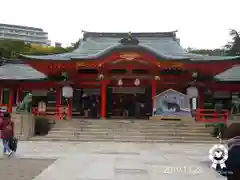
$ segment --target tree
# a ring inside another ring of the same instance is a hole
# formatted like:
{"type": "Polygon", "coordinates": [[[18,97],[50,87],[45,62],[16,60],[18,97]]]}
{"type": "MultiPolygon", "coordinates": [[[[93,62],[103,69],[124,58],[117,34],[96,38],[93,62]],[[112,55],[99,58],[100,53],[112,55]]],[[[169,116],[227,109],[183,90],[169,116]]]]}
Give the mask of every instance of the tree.
{"type": "Polygon", "coordinates": [[[29,46],[31,45],[22,41],[16,40],[0,40],[0,57],[11,59],[13,59],[17,57],[17,55],[21,53],[29,50],[31,46],[29,46]]]}
{"type": "Polygon", "coordinates": [[[31,48],[24,52],[23,54],[34,55],[46,55],[59,54],[68,52],[72,49],[60,47],[48,46],[35,45],[31,45],[31,48]]]}
{"type": "Polygon", "coordinates": [[[72,46],[73,50],[77,49],[80,45],[81,44],[81,40],[79,39],[77,42],[73,43],[72,42],[72,46]]]}
{"type": "Polygon", "coordinates": [[[70,52],[79,47],[80,43],[80,40],[79,40],[71,46],[65,48],[61,47],[48,46],[36,45],[23,42],[25,41],[15,40],[0,40],[0,59],[2,58],[13,59],[17,58],[19,54],[34,55],[48,55],[65,53],[70,52]]]}
{"type": "Polygon", "coordinates": [[[237,30],[231,29],[229,35],[230,33],[230,35],[232,39],[233,40],[226,45],[225,46],[226,50],[226,54],[232,56],[239,56],[240,54],[240,36],[239,32],[235,31],[237,30]]]}
{"type": "Polygon", "coordinates": [[[224,55],[224,50],[222,49],[212,49],[214,50],[210,49],[192,49],[188,48],[188,52],[190,53],[197,54],[205,55],[214,56],[220,56],[224,55]]]}

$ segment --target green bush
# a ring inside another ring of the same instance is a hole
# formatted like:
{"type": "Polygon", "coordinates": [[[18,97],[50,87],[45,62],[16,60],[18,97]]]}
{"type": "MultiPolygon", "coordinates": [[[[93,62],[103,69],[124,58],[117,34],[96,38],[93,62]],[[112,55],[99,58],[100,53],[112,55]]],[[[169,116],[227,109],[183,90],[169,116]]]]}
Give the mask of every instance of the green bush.
{"type": "Polygon", "coordinates": [[[49,131],[51,127],[50,128],[49,118],[41,116],[37,116],[35,119],[35,135],[44,135],[48,134],[49,131]]]}
{"type": "Polygon", "coordinates": [[[223,135],[227,129],[227,125],[224,123],[215,123],[211,124],[207,124],[206,127],[213,127],[213,131],[211,133],[213,137],[215,137],[219,136],[219,134],[220,132],[222,136],[223,135]]]}

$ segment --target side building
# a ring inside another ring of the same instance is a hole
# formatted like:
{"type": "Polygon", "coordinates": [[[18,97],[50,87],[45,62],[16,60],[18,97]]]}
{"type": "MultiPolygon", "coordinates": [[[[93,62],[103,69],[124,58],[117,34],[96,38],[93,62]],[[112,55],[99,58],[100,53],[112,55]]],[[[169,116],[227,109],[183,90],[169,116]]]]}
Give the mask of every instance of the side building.
{"type": "Polygon", "coordinates": [[[46,45],[50,45],[51,42],[48,39],[48,33],[44,31],[42,30],[44,29],[39,28],[24,26],[16,25],[4,24],[0,24],[0,39],[20,40],[21,40],[27,43],[33,44],[46,45]]]}

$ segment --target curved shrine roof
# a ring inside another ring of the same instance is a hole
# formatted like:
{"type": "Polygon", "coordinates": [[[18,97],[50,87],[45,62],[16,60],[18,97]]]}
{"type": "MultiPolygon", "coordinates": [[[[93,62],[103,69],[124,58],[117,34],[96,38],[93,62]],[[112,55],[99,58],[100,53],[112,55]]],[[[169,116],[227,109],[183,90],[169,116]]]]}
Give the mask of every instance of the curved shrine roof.
{"type": "MultiPolygon", "coordinates": [[[[40,72],[28,65],[18,62],[17,63],[13,62],[9,62],[5,64],[1,66],[0,67],[0,80],[36,80],[43,79],[47,78],[47,76],[40,72]]],[[[11,61],[15,61],[13,60],[8,60],[11,61]]]]}
{"type": "Polygon", "coordinates": [[[219,60],[236,59],[240,57],[232,56],[210,56],[194,54],[189,53],[182,48],[178,42],[176,35],[176,31],[171,32],[149,33],[131,33],[131,36],[139,42],[137,45],[122,45],[121,40],[128,37],[128,33],[104,33],[88,32],[84,32],[83,38],[78,48],[71,52],[67,53],[60,54],[39,56],[34,56],[22,55],[20,56],[28,59],[49,60],[70,60],[75,59],[84,60],[97,59],[106,55],[110,54],[111,52],[131,49],[135,50],[141,50],[149,52],[158,57],[162,60],[184,60],[186,59],[194,61],[198,61],[219,60]]]}
{"type": "Polygon", "coordinates": [[[216,75],[215,78],[216,80],[224,82],[239,82],[240,80],[240,65],[236,65],[236,66],[231,67],[233,68],[227,69],[227,70],[216,75]]]}

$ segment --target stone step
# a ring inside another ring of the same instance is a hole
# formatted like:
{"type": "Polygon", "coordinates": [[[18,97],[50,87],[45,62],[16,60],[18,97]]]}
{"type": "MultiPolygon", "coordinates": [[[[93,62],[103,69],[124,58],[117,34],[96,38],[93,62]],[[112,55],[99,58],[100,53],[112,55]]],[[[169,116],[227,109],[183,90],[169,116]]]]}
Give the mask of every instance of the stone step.
{"type": "Polygon", "coordinates": [[[87,120],[81,121],[74,120],[72,121],[58,121],[51,130],[47,136],[43,137],[36,137],[34,140],[45,138],[52,140],[67,141],[101,141],[134,142],[186,142],[184,141],[193,142],[198,141],[202,142],[209,141],[213,142],[218,140],[210,136],[210,132],[212,128],[206,128],[204,124],[200,123],[188,122],[190,123],[182,122],[158,121],[140,120],[131,122],[127,121],[97,120],[87,120]]]}
{"type": "Polygon", "coordinates": [[[125,135],[133,136],[135,135],[152,136],[157,136],[166,135],[173,136],[171,135],[188,136],[207,136],[211,135],[209,133],[199,132],[181,132],[165,131],[161,131],[153,133],[151,132],[116,132],[110,132],[112,131],[106,132],[101,132],[95,131],[91,132],[81,131],[51,131],[47,134],[50,135],[56,135],[60,136],[73,135],[93,135],[98,136],[105,135],[111,135],[120,134],[124,136],[125,135]]]}
{"type": "Polygon", "coordinates": [[[141,125],[139,126],[144,125],[144,126],[147,125],[151,126],[160,125],[188,125],[193,126],[191,125],[201,126],[205,126],[205,124],[204,123],[188,122],[178,122],[160,121],[136,121],[132,122],[128,121],[107,121],[97,120],[95,121],[56,121],[56,124],[61,125],[81,124],[84,125],[84,124],[100,125],[109,125],[126,124],[141,125]]]}
{"type": "Polygon", "coordinates": [[[128,124],[122,125],[104,125],[106,126],[102,125],[85,125],[74,124],[70,125],[66,125],[64,126],[62,125],[63,126],[54,125],[55,128],[70,128],[77,127],[81,128],[79,127],[88,128],[127,128],[125,127],[132,128],[136,128],[140,129],[149,128],[153,129],[164,128],[190,128],[203,129],[207,127],[204,126],[193,126],[195,125],[190,126],[186,126],[178,125],[180,126],[174,125],[168,125],[156,126],[158,125],[154,126],[150,126],[146,125],[147,126],[141,125],[142,126],[132,125],[126,125],[128,124]]]}
{"type": "Polygon", "coordinates": [[[63,136],[59,134],[56,134],[52,135],[47,135],[44,137],[55,138],[63,138],[61,137],[67,138],[71,138],[86,139],[84,138],[91,139],[135,139],[139,140],[139,141],[147,139],[151,140],[168,139],[177,139],[182,140],[182,139],[201,140],[205,140],[214,139],[213,137],[207,136],[187,136],[173,135],[169,135],[153,136],[133,135],[132,136],[128,135],[124,135],[124,136],[120,134],[118,135],[97,135],[99,136],[93,135],[87,135],[81,134],[77,136],[78,135],[69,135],[63,136]]]}
{"type": "Polygon", "coordinates": [[[88,126],[84,127],[79,126],[65,127],[57,127],[53,126],[52,129],[65,129],[69,130],[74,129],[130,129],[147,130],[162,130],[167,129],[165,130],[171,129],[169,130],[173,129],[188,130],[200,130],[213,129],[210,127],[200,127],[202,128],[198,127],[154,127],[156,128],[146,127],[142,128],[136,127],[86,127],[88,126]]]}
{"type": "Polygon", "coordinates": [[[100,126],[104,125],[102,126],[111,125],[109,126],[116,125],[121,125],[121,124],[125,125],[129,125],[146,126],[155,126],[160,125],[158,126],[165,125],[170,125],[170,126],[174,125],[191,126],[205,126],[205,124],[203,123],[194,123],[196,122],[190,123],[167,123],[169,122],[161,123],[153,123],[149,122],[143,123],[127,122],[107,122],[103,123],[93,122],[56,122],[57,125],[70,125],[74,124],[87,125],[96,125],[100,126]]]}
{"type": "Polygon", "coordinates": [[[63,137],[59,138],[43,137],[34,137],[29,139],[31,141],[68,141],[85,142],[129,142],[146,143],[190,143],[207,144],[205,143],[214,144],[219,142],[219,141],[215,139],[204,140],[200,140],[182,139],[165,139],[151,140],[147,139],[139,141],[140,140],[130,139],[104,139],[88,138],[90,139],[84,138],[86,139],[70,138],[63,137]]]}
{"type": "Polygon", "coordinates": [[[138,132],[149,133],[166,132],[186,132],[195,133],[202,132],[207,133],[213,131],[210,129],[206,129],[202,130],[196,129],[109,129],[89,129],[85,128],[81,129],[82,128],[62,129],[54,129],[56,128],[49,130],[52,132],[90,132],[88,133],[95,132],[138,132]]]}
{"type": "Polygon", "coordinates": [[[189,130],[193,129],[198,130],[213,129],[212,128],[200,127],[174,127],[176,126],[170,127],[138,127],[124,126],[116,127],[112,126],[106,127],[107,126],[103,127],[99,127],[95,126],[96,127],[88,126],[74,126],[72,127],[54,127],[52,128],[63,129],[132,129],[147,130],[151,130],[168,129],[174,129],[189,130]]]}
{"type": "Polygon", "coordinates": [[[194,120],[193,118],[191,122],[190,120],[188,121],[170,121],[172,120],[167,121],[163,120],[165,121],[158,120],[142,119],[123,119],[125,118],[119,119],[107,119],[103,120],[97,119],[86,119],[82,118],[78,119],[79,118],[73,118],[72,120],[66,121],[59,121],[62,122],[96,122],[100,123],[113,122],[128,122],[143,123],[147,122],[156,123],[167,123],[165,122],[170,123],[189,123],[194,122],[194,120]]]}

